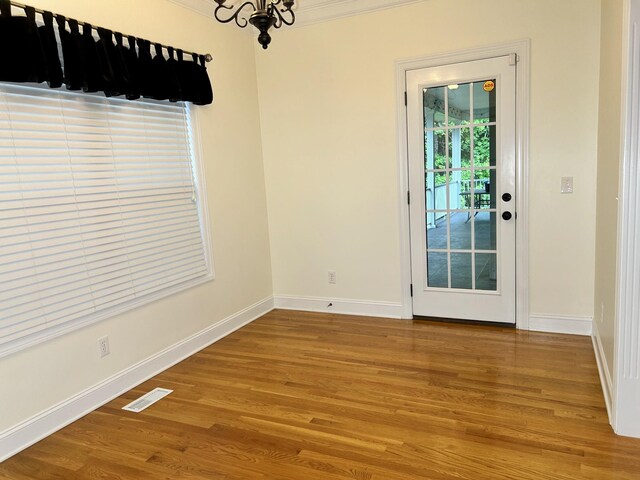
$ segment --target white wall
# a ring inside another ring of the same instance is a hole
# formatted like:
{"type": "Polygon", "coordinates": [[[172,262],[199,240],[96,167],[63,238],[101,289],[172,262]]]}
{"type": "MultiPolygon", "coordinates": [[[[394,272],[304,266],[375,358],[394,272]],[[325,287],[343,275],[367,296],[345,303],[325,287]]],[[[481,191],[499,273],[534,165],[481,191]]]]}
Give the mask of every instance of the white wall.
{"type": "Polygon", "coordinates": [[[397,156],[395,80],[395,61],[530,37],[532,43],[530,184],[530,313],[589,317],[593,316],[596,140],[597,136],[600,0],[495,0],[489,3],[475,0],[430,0],[403,7],[298,28],[278,30],[267,53],[256,48],[264,161],[266,174],[274,290],[274,294],[400,302],[399,207],[397,156]],[[574,176],[575,194],[559,195],[561,176],[574,176]],[[338,285],[328,285],[327,270],[337,270],[338,285]]]}
{"type": "Polygon", "coordinates": [[[215,103],[210,107],[197,107],[202,136],[216,276],[214,281],[2,359],[0,363],[0,433],[5,430],[148,357],[153,354],[271,295],[272,291],[268,234],[261,150],[253,43],[254,39],[244,31],[215,24],[210,20],[168,2],[156,0],[114,1],[52,0],[30,0],[30,4],[98,25],[189,50],[212,53],[216,60],[208,66],[215,91],[215,103]],[[97,339],[104,335],[110,336],[111,355],[99,360],[97,339]]]}

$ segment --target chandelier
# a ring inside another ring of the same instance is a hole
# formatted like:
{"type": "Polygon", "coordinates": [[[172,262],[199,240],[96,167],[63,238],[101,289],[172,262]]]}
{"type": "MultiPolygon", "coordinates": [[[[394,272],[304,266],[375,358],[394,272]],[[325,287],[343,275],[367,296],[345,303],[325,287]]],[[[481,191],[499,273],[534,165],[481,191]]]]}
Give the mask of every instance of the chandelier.
{"type": "Polygon", "coordinates": [[[291,26],[295,21],[295,15],[292,9],[294,5],[295,0],[264,0],[246,1],[237,7],[236,11],[230,16],[219,16],[219,12],[222,12],[235,9],[234,7],[225,5],[228,0],[214,0],[219,5],[215,8],[214,15],[217,20],[222,23],[227,23],[233,21],[240,27],[245,28],[249,23],[259,30],[258,42],[262,45],[263,49],[267,49],[272,37],[268,34],[270,27],[279,28],[284,24],[291,26]],[[251,13],[248,19],[246,14],[251,13]]]}

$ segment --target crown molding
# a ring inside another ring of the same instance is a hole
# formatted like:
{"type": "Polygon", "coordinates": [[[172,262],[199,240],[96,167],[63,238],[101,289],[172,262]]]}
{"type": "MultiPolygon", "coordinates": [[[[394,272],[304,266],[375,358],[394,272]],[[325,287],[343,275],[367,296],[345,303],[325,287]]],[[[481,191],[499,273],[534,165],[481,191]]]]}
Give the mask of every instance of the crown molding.
{"type": "Polygon", "coordinates": [[[205,16],[213,18],[214,2],[205,0],[167,0],[170,2],[178,5],[188,9],[205,16]]]}
{"type": "MultiPolygon", "coordinates": [[[[298,0],[295,9],[297,20],[294,26],[302,26],[371,12],[421,2],[426,0],[298,0]]],[[[168,0],[171,2],[213,19],[213,11],[215,7],[213,0],[168,0]]],[[[234,0],[230,3],[236,3],[234,0]]]]}
{"type": "Polygon", "coordinates": [[[424,1],[425,0],[299,0],[300,4],[297,9],[296,14],[297,18],[296,25],[300,26],[347,17],[363,14],[380,10],[388,9],[424,1]]]}

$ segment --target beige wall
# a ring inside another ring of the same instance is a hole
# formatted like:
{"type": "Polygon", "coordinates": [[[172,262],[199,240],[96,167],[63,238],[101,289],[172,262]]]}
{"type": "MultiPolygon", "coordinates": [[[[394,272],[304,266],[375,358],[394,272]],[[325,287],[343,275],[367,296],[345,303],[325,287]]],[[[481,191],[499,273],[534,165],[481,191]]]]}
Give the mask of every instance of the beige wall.
{"type": "Polygon", "coordinates": [[[489,3],[475,0],[429,0],[417,4],[315,25],[278,31],[267,53],[256,48],[264,160],[267,188],[274,294],[400,302],[399,206],[396,121],[395,61],[530,37],[532,48],[530,156],[530,313],[593,316],[596,145],[600,0],[495,0],[489,3]],[[575,194],[559,195],[561,176],[574,176],[575,194]],[[338,285],[327,285],[327,270],[337,270],[338,285]]]}
{"type": "Polygon", "coordinates": [[[602,0],[600,94],[598,141],[597,186],[597,203],[595,289],[594,309],[597,328],[611,378],[613,378],[614,356],[615,304],[618,204],[617,200],[621,149],[621,101],[622,79],[623,30],[623,20],[624,0],[602,0]]]}
{"type": "Polygon", "coordinates": [[[273,294],[400,302],[400,275],[395,84],[395,60],[526,38],[532,40],[531,160],[530,165],[531,217],[531,313],[593,315],[596,147],[600,0],[495,0],[491,5],[475,0],[431,0],[401,8],[299,28],[278,30],[267,53],[262,51],[245,31],[221,25],[163,0],[97,2],[74,0],[31,0],[31,4],[117,30],[191,50],[213,53],[215,60],[210,66],[216,97],[214,105],[197,109],[202,132],[216,275],[214,281],[0,360],[0,378],[5,386],[0,395],[0,431],[9,428],[243,308],[273,294]],[[575,193],[568,197],[559,195],[560,176],[575,176],[575,193]],[[112,354],[101,360],[97,353],[97,338],[109,334],[112,354]],[[328,269],[338,271],[338,285],[327,286],[328,269]],[[268,228],[264,176],[268,187],[268,228]]]}
{"type": "Polygon", "coordinates": [[[245,31],[214,25],[210,20],[167,2],[158,0],[112,1],[60,0],[30,0],[30,4],[107,27],[198,52],[211,52],[216,58],[209,68],[217,98],[212,106],[197,108],[201,127],[216,275],[213,281],[119,316],[0,360],[0,431],[10,427],[234,313],[272,294],[268,233],[260,140],[253,40],[245,31]],[[101,360],[98,356],[97,339],[104,335],[110,335],[111,355],[101,360]]]}

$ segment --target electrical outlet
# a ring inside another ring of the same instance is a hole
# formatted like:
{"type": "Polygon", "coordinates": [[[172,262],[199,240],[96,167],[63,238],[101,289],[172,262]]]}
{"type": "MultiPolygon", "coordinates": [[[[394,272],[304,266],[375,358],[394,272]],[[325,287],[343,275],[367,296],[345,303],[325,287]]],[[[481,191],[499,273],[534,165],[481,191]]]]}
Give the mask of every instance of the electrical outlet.
{"type": "Polygon", "coordinates": [[[562,177],[561,180],[561,193],[564,194],[572,194],[573,192],[573,177],[562,177]]]}
{"type": "Polygon", "coordinates": [[[328,283],[331,284],[336,284],[337,282],[337,275],[335,271],[329,271],[328,274],[328,283]]]}
{"type": "Polygon", "coordinates": [[[108,335],[99,339],[98,340],[99,351],[100,353],[101,358],[106,356],[110,354],[110,350],[109,341],[108,335]]]}

